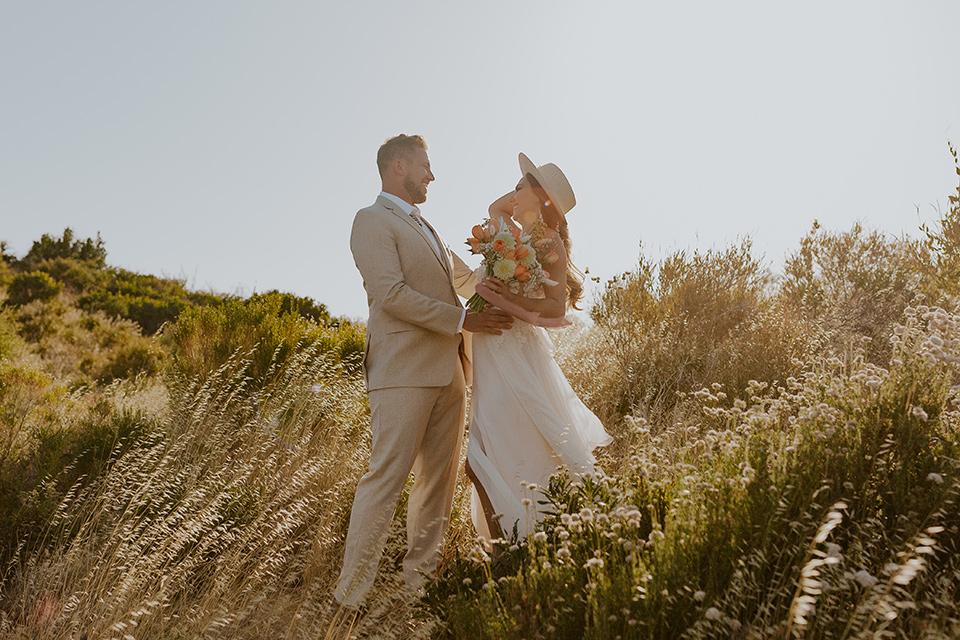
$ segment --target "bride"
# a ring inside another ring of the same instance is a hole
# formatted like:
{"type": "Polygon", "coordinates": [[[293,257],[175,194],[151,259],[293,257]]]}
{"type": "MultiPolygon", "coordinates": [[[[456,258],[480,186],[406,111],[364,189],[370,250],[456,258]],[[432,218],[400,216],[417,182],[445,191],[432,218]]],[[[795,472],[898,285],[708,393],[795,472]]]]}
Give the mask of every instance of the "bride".
{"type": "MultiPolygon", "coordinates": [[[[479,534],[486,539],[512,535],[515,527],[520,537],[526,537],[540,518],[538,488],[546,485],[550,476],[562,467],[575,476],[593,473],[596,460],[592,450],[613,441],[597,418],[576,395],[553,357],[553,346],[544,329],[517,319],[511,328],[500,335],[473,334],[474,373],[466,470],[474,485],[472,505],[473,520],[479,534]]],[[[518,157],[523,175],[515,189],[490,205],[489,216],[523,232],[548,239],[559,259],[545,267],[553,284],[546,284],[538,297],[524,297],[511,293],[505,284],[494,278],[485,278],[481,284],[508,302],[545,319],[561,319],[569,308],[575,307],[582,294],[583,276],[570,260],[570,241],[565,216],[575,204],[575,196],[564,174],[553,163],[536,167],[522,152],[518,157]]]]}

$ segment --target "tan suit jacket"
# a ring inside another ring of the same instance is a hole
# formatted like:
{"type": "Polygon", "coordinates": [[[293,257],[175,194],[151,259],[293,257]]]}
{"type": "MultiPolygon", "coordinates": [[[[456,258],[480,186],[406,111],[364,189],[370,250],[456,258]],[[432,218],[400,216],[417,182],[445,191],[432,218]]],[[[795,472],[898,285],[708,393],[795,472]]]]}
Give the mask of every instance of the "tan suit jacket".
{"type": "MultiPolygon", "coordinates": [[[[458,328],[463,311],[457,292],[465,296],[472,296],[477,280],[471,269],[453,253],[434,229],[434,234],[443,255],[438,255],[418,223],[387,198],[380,196],[372,206],[359,210],[354,221],[350,243],[355,262],[362,276],[368,299],[369,311],[364,359],[364,370],[368,391],[396,387],[432,387],[449,385],[454,377],[462,341],[458,328]]],[[[469,362],[464,362],[465,373],[469,374],[469,362]]]]}

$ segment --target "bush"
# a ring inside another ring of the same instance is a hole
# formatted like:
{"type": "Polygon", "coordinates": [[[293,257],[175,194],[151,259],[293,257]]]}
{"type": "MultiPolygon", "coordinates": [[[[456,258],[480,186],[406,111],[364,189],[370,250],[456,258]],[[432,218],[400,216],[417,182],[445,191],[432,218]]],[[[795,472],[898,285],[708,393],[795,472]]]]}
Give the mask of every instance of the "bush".
{"type": "Polygon", "coordinates": [[[8,295],[7,304],[17,307],[25,305],[36,300],[45,301],[57,297],[64,288],[63,284],[55,280],[45,272],[36,271],[30,273],[20,274],[13,277],[8,287],[8,295]]]}
{"type": "Polygon", "coordinates": [[[281,313],[295,313],[306,319],[318,324],[329,325],[332,321],[325,305],[316,302],[308,297],[299,297],[289,293],[283,293],[276,290],[272,290],[262,294],[256,294],[250,297],[250,302],[279,298],[281,313]]]}
{"type": "Polygon", "coordinates": [[[11,276],[11,264],[17,259],[13,255],[8,253],[8,244],[4,241],[0,241],[0,286],[4,286],[8,283],[11,276]]]}
{"type": "Polygon", "coordinates": [[[161,348],[154,342],[138,336],[113,352],[108,361],[100,371],[97,380],[102,384],[108,384],[119,379],[130,379],[139,376],[154,376],[162,370],[165,355],[161,348]]]}
{"type": "Polygon", "coordinates": [[[23,259],[19,261],[18,266],[24,270],[36,270],[42,262],[59,259],[71,259],[87,263],[94,269],[102,269],[105,265],[107,253],[103,242],[98,234],[96,239],[75,240],[72,229],[66,228],[61,238],[56,238],[45,233],[39,241],[35,241],[30,250],[23,259]]]}
{"type": "Polygon", "coordinates": [[[98,291],[83,297],[80,301],[81,308],[91,311],[101,311],[111,317],[129,319],[138,324],[143,334],[148,335],[154,335],[165,323],[174,321],[190,305],[187,301],[180,299],[166,299],[137,296],[131,296],[126,294],[98,291]]]}
{"type": "MultiPolygon", "coordinates": [[[[918,263],[925,276],[924,289],[932,301],[938,301],[947,296],[960,296],[960,183],[956,192],[948,197],[949,210],[945,212],[941,211],[939,220],[932,228],[922,224],[921,229],[924,236],[922,251],[918,253],[918,263]]],[[[948,145],[954,160],[956,173],[960,177],[960,162],[954,146],[948,145]]]]}
{"type": "Polygon", "coordinates": [[[867,359],[877,364],[888,362],[890,355],[888,335],[899,314],[921,290],[921,276],[914,261],[918,243],[906,238],[892,238],[878,231],[867,231],[858,223],[848,232],[824,232],[816,221],[810,232],[802,239],[799,251],[787,257],[780,293],[786,305],[801,316],[815,337],[817,351],[847,358],[863,336],[874,340],[867,349],[867,359]]]}
{"type": "Polygon", "coordinates": [[[85,261],[74,258],[52,258],[36,262],[36,270],[48,273],[56,280],[62,283],[70,291],[78,294],[90,290],[96,289],[103,284],[105,276],[103,269],[90,261],[85,261]]]}
{"type": "Polygon", "coordinates": [[[128,320],[109,318],[98,312],[89,313],[58,300],[48,301],[36,301],[18,308],[17,319],[21,336],[30,343],[30,349],[39,356],[45,368],[57,378],[70,380],[75,384],[96,381],[105,383],[117,378],[134,376],[140,373],[152,375],[162,367],[162,348],[151,339],[141,335],[138,327],[128,320]]]}
{"type": "MultiPolygon", "coordinates": [[[[105,400],[95,403],[86,410],[75,404],[69,407],[75,413],[68,421],[62,422],[43,415],[70,400],[62,395],[62,389],[49,385],[49,380],[34,378],[36,401],[26,419],[30,434],[16,454],[0,460],[0,560],[5,569],[18,554],[22,559],[40,551],[43,544],[52,544],[57,541],[47,537],[48,529],[63,500],[93,484],[103,471],[126,451],[135,446],[158,426],[156,419],[139,410],[115,408],[105,400]]],[[[9,370],[2,376],[9,380],[9,370]]]]}
{"type": "Polygon", "coordinates": [[[688,254],[682,250],[655,265],[643,257],[637,270],[610,280],[591,314],[603,336],[615,370],[620,377],[615,404],[620,416],[638,411],[644,415],[671,410],[688,394],[713,381],[723,385],[727,394],[742,393],[750,379],[769,381],[795,372],[794,360],[805,355],[806,338],[803,326],[772,296],[770,272],[752,257],[749,239],[722,251],[688,254]]]}
{"type": "Polygon", "coordinates": [[[0,309],[0,361],[11,357],[24,348],[25,344],[21,337],[19,336],[17,324],[10,310],[4,309],[0,309]]]}
{"type": "Polygon", "coordinates": [[[106,279],[104,286],[81,297],[79,301],[81,308],[90,311],[101,311],[111,317],[132,320],[140,326],[144,335],[155,335],[165,323],[172,322],[186,309],[198,305],[216,305],[223,302],[224,297],[187,291],[184,281],[139,274],[121,269],[110,269],[105,271],[106,279]]]}
{"type": "Polygon", "coordinates": [[[363,349],[363,333],[357,326],[346,322],[335,328],[323,327],[305,319],[299,313],[283,312],[283,298],[279,295],[261,295],[247,301],[230,300],[217,307],[198,307],[185,311],[175,323],[164,331],[163,340],[169,346],[173,371],[182,379],[204,378],[222,366],[237,353],[251,353],[248,374],[259,384],[266,383],[271,367],[283,363],[297,346],[319,345],[324,353],[333,353],[352,370],[357,370],[363,349]]]}

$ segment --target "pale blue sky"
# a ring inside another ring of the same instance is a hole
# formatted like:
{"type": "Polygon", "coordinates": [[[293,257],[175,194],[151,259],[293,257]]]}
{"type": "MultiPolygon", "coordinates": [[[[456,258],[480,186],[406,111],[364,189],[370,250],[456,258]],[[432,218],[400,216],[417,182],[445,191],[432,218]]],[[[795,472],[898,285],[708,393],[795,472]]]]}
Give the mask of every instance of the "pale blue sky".
{"type": "Polygon", "coordinates": [[[426,136],[436,177],[423,211],[456,251],[492,200],[513,187],[519,176],[517,153],[522,150],[537,163],[555,162],[567,173],[579,200],[569,219],[577,263],[604,279],[634,267],[641,249],[655,259],[682,248],[722,248],[746,234],[775,271],[817,218],[828,229],[847,230],[856,219],[894,234],[914,234],[957,185],[947,140],[960,147],[960,88],[956,39],[960,3],[953,1],[676,2],[527,0],[472,3],[449,2],[47,1],[0,3],[0,236],[21,256],[40,235],[72,227],[83,238],[101,232],[111,264],[145,273],[184,277],[193,288],[246,293],[276,288],[323,301],[334,314],[366,318],[365,296],[347,245],[355,210],[371,203],[379,190],[374,154],[384,139],[402,131],[426,136]]]}

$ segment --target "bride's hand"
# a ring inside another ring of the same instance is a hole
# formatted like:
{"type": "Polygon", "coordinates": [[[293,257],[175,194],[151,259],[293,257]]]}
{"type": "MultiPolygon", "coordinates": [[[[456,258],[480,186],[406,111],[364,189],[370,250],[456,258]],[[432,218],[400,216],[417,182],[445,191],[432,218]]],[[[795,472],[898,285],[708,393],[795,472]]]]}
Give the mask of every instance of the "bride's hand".
{"type": "Polygon", "coordinates": [[[487,276],[483,278],[481,283],[490,290],[509,300],[512,295],[507,286],[503,282],[498,279],[487,276]]]}

